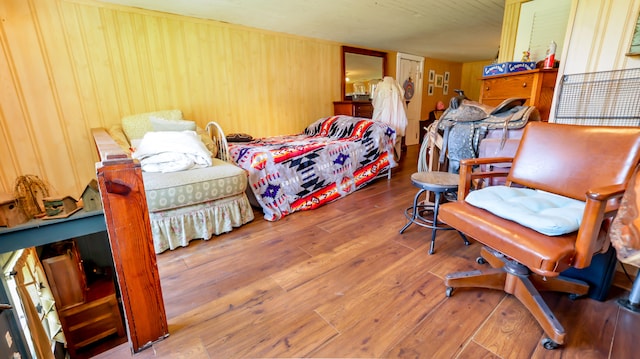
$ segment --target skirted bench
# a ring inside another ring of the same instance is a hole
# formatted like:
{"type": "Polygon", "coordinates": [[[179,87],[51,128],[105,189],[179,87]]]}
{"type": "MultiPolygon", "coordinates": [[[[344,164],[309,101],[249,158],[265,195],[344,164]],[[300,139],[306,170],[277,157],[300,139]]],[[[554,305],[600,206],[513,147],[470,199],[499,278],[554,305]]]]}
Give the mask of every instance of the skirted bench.
{"type": "Polygon", "coordinates": [[[181,110],[172,110],[140,114],[123,118],[120,125],[114,126],[107,131],[110,137],[129,155],[135,157],[136,148],[141,145],[146,133],[162,131],[194,131],[212,155],[210,166],[167,172],[147,172],[142,159],[142,173],[155,252],[159,253],[185,246],[193,239],[209,239],[214,235],[219,235],[254,220],[253,210],[245,193],[247,185],[247,176],[246,172],[228,161],[226,143],[222,129],[212,121],[205,130],[196,126],[194,122],[183,120],[181,110]]]}

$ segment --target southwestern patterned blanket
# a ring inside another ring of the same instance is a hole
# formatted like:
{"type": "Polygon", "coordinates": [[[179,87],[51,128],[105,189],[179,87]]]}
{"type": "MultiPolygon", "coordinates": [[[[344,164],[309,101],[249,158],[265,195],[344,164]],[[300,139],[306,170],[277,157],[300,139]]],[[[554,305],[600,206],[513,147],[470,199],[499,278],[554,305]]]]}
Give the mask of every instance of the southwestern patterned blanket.
{"type": "Polygon", "coordinates": [[[230,156],[236,164],[247,171],[249,175],[249,185],[262,209],[266,220],[274,221],[296,211],[313,209],[352,193],[385,172],[396,166],[393,147],[396,137],[395,131],[386,124],[366,119],[347,116],[335,116],[320,119],[308,126],[302,134],[264,138],[245,143],[229,143],[230,156]]]}

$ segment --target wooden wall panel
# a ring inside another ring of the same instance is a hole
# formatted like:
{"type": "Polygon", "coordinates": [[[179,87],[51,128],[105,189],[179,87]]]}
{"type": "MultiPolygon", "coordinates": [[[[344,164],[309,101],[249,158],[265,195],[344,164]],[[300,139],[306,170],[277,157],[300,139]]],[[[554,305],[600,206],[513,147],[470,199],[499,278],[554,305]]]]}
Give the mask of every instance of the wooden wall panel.
{"type": "Polygon", "coordinates": [[[490,65],[494,60],[484,60],[486,61],[481,61],[466,63],[464,63],[462,67],[461,84],[461,88],[465,90],[465,95],[469,98],[475,101],[479,100],[481,89],[481,80],[483,76],[483,72],[484,66],[490,65]]]}
{"type": "Polygon", "coordinates": [[[460,89],[461,83],[462,63],[452,62],[428,58],[425,58],[423,88],[423,95],[421,115],[421,119],[427,119],[430,111],[434,110],[438,101],[442,101],[447,108],[451,97],[457,96],[453,89],[460,89]],[[444,95],[442,87],[438,88],[434,88],[434,94],[428,97],[429,73],[430,70],[435,70],[436,75],[444,75],[444,72],[449,72],[450,74],[448,94],[444,95]]]}
{"type": "Polygon", "coordinates": [[[201,126],[212,120],[218,121],[226,132],[246,132],[256,136],[296,133],[318,118],[332,114],[332,102],[340,98],[340,44],[241,27],[223,23],[117,6],[86,0],[3,0],[0,4],[0,42],[2,46],[0,57],[0,94],[2,101],[0,116],[0,191],[11,192],[15,178],[22,174],[35,174],[51,183],[56,193],[78,196],[95,173],[96,154],[91,141],[89,128],[116,125],[124,115],[176,107],[182,110],[185,118],[193,119],[201,126]]]}

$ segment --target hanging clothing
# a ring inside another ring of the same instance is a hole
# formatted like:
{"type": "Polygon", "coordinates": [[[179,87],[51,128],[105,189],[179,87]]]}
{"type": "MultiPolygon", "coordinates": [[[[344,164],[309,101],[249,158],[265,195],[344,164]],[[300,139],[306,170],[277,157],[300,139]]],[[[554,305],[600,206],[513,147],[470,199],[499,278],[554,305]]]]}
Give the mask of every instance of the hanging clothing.
{"type": "Polygon", "coordinates": [[[373,96],[372,102],[374,109],[372,119],[386,123],[396,130],[397,138],[403,137],[408,123],[406,112],[406,104],[404,98],[404,91],[400,85],[395,81],[393,77],[386,76],[376,87],[373,96]]]}

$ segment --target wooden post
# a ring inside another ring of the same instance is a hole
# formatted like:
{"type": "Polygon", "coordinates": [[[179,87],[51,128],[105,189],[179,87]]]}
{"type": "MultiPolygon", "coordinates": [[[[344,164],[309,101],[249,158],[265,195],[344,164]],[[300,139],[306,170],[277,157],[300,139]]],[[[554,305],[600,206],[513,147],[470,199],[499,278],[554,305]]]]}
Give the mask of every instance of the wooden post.
{"type": "Polygon", "coordinates": [[[150,346],[155,342],[166,338],[169,334],[151,231],[146,198],[140,165],[125,154],[103,129],[93,129],[92,133],[102,162],[97,163],[97,176],[111,249],[125,313],[129,341],[133,352],[138,352],[150,346]]]}

